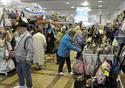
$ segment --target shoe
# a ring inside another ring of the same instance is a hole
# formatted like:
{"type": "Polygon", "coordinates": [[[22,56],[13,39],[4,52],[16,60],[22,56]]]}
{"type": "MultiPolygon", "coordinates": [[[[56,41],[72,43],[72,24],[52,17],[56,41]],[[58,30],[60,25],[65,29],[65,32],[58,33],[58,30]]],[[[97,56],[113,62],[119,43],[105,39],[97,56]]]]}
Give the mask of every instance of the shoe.
{"type": "MultiPolygon", "coordinates": [[[[34,87],[30,87],[30,88],[32,88],[34,87]]],[[[28,88],[29,88],[29,87],[25,87],[28,88]]]]}
{"type": "Polygon", "coordinates": [[[70,75],[73,75],[73,72],[69,72],[70,75]]]}
{"type": "Polygon", "coordinates": [[[59,63],[56,63],[57,66],[59,63]]]}
{"type": "Polygon", "coordinates": [[[15,86],[17,87],[13,87],[16,88],[28,88],[25,86],[15,86]]]}
{"type": "Polygon", "coordinates": [[[37,71],[41,70],[41,68],[35,68],[36,72],[37,71]]]}
{"type": "Polygon", "coordinates": [[[59,75],[64,75],[64,73],[63,72],[59,72],[59,75]]]}

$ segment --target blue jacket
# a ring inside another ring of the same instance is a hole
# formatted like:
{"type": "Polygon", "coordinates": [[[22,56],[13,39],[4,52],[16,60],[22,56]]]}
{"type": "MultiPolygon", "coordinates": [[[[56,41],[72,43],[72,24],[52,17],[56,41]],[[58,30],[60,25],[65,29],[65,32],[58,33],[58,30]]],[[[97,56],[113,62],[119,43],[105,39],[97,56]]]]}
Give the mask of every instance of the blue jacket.
{"type": "Polygon", "coordinates": [[[69,57],[70,55],[70,50],[74,50],[78,52],[80,52],[82,50],[74,45],[73,44],[71,37],[70,38],[69,34],[65,34],[61,40],[61,41],[58,48],[58,55],[62,57],[69,57]]]}

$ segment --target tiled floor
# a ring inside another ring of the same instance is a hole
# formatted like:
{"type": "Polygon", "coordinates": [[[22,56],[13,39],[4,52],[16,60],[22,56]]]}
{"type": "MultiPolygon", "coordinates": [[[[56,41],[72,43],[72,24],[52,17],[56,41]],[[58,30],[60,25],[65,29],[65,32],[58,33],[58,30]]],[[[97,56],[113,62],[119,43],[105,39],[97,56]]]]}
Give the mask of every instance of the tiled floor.
{"type": "MultiPolygon", "coordinates": [[[[59,66],[54,63],[56,62],[51,61],[47,63],[45,69],[43,69],[39,71],[37,71],[33,70],[33,67],[32,70],[32,76],[33,84],[33,88],[73,88],[73,79],[71,75],[69,73],[68,75],[66,64],[64,67],[64,76],[58,76],[58,71],[57,73],[58,67],[59,66]]],[[[7,76],[7,77],[3,75],[0,75],[0,88],[12,88],[17,85],[18,85],[18,78],[16,73],[15,71],[11,73],[7,76]]],[[[72,56],[71,58],[75,57],[74,56],[74,55],[74,54],[70,56],[72,56]]]]}
{"type": "MultiPolygon", "coordinates": [[[[51,63],[47,63],[47,65],[46,69],[45,69],[38,71],[33,70],[32,72],[32,76],[33,84],[34,88],[71,88],[73,84],[73,81],[72,76],[68,74],[66,68],[64,68],[65,73],[64,76],[58,76],[57,71],[57,67],[59,66],[54,64],[56,63],[49,62],[51,63]]],[[[7,77],[3,75],[0,76],[0,88],[12,88],[16,85],[18,85],[18,80],[17,75],[13,72],[14,73],[10,73],[7,77]]]]}

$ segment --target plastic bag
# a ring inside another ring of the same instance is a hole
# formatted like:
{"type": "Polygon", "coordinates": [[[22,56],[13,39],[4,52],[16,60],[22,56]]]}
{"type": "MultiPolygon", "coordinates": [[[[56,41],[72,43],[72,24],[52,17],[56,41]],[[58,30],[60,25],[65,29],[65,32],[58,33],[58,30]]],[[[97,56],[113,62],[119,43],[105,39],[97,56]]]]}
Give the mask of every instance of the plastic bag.
{"type": "Polygon", "coordinates": [[[84,74],[84,70],[85,70],[83,61],[79,60],[76,59],[76,60],[73,66],[74,72],[78,74],[84,74]]]}

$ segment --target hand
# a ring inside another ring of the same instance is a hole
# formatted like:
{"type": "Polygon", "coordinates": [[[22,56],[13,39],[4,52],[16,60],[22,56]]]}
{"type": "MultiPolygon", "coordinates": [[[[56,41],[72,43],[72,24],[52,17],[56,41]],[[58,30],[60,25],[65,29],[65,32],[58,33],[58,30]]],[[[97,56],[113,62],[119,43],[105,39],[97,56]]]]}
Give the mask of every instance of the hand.
{"type": "Polygon", "coordinates": [[[29,65],[31,65],[31,61],[30,62],[29,60],[25,62],[29,65]]]}
{"type": "Polygon", "coordinates": [[[82,50],[83,52],[82,48],[80,52],[77,52],[81,54],[82,54],[82,50]]]}
{"type": "Polygon", "coordinates": [[[79,52],[77,52],[77,56],[75,57],[79,58],[81,56],[82,52],[82,50],[79,52]]]}

